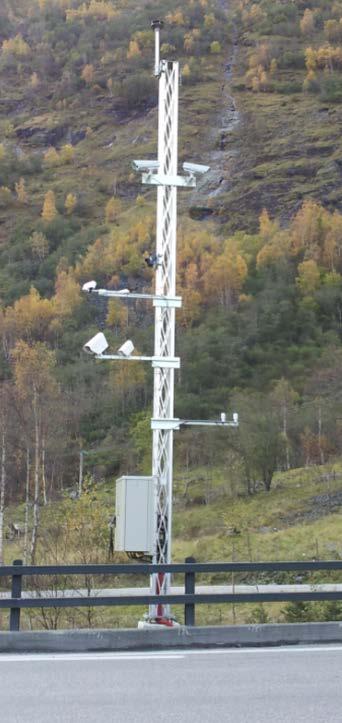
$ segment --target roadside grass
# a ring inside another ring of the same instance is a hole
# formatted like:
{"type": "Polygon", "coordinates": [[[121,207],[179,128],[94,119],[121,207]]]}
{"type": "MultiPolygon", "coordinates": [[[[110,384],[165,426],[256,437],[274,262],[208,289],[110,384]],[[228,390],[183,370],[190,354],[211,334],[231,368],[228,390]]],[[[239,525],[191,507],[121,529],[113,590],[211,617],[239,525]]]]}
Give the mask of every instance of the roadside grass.
{"type": "MultiPolygon", "coordinates": [[[[342,461],[332,464],[276,473],[270,493],[260,490],[253,496],[241,495],[235,498],[226,492],[229,487],[228,472],[224,470],[200,468],[191,472],[191,478],[195,480],[189,501],[184,498],[184,475],[178,470],[175,475],[173,561],[182,561],[190,555],[198,561],[244,561],[342,559],[341,524],[342,503],[338,494],[342,492],[342,461]],[[208,495],[208,504],[203,504],[204,494],[208,495]],[[201,504],[193,501],[196,497],[202,500],[201,504]]],[[[48,627],[135,627],[144,612],[144,607],[127,607],[120,608],[71,609],[64,611],[22,611],[22,629],[48,627]]],[[[51,551],[50,539],[57,520],[67,512],[79,519],[82,500],[71,499],[67,490],[62,499],[51,502],[41,509],[41,525],[39,541],[38,563],[65,563],[82,562],[85,548],[81,551],[76,547],[51,551]]],[[[248,604],[230,605],[199,605],[196,614],[197,624],[230,624],[282,620],[286,603],[273,603],[261,606],[248,604]]],[[[91,543],[84,559],[88,562],[120,562],[126,559],[122,553],[108,554],[108,531],[105,526],[114,513],[115,485],[114,480],[92,486],[89,500],[89,508],[101,510],[102,527],[99,531],[99,547],[91,543]]],[[[148,578],[125,575],[121,577],[85,580],[81,578],[52,581],[54,589],[83,589],[89,584],[91,588],[148,586],[148,578]]],[[[246,574],[198,576],[198,584],[296,583],[297,573],[265,573],[257,578],[246,574]]],[[[5,540],[5,563],[10,564],[14,559],[23,558],[23,538],[13,541],[5,540]]],[[[324,572],[315,574],[301,573],[301,579],[307,583],[340,581],[337,574],[324,572]]],[[[25,509],[21,506],[7,508],[5,515],[5,528],[13,521],[23,527],[25,509]]],[[[311,605],[311,615],[324,619],[325,609],[316,605],[311,605]]],[[[7,615],[2,611],[0,618],[1,629],[6,629],[7,615]]],[[[183,609],[175,606],[175,614],[181,623],[183,619],[183,609]]],[[[182,576],[175,576],[175,584],[183,584],[182,576]]]]}

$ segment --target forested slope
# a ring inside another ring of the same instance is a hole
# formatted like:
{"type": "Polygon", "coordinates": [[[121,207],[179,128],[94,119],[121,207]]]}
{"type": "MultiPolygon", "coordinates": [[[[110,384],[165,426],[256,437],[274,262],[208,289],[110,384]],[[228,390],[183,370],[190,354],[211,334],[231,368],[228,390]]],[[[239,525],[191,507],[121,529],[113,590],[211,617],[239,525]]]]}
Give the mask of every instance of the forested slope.
{"type": "Polygon", "coordinates": [[[191,469],[194,465],[219,464],[233,471],[236,491],[256,492],[260,483],[269,490],[275,469],[327,461],[340,453],[342,274],[342,212],[340,195],[342,4],[288,2],[225,3],[209,0],[174,2],[47,0],[6,0],[0,8],[0,266],[1,400],[0,419],[5,503],[37,498],[44,503],[77,481],[79,449],[87,449],[86,468],[98,477],[150,469],[149,426],[152,376],[146,367],[97,364],[82,353],[82,346],[98,329],[104,329],[113,349],[130,337],[140,352],[152,352],[154,315],[138,302],[133,307],[82,296],[79,285],[91,278],[110,288],[152,289],[153,274],[144,263],[144,250],[154,250],[155,192],[143,189],[131,169],[131,159],[156,156],[157,86],[151,74],[154,36],[148,26],[152,16],[165,18],[162,53],[180,59],[182,67],[180,122],[180,161],[209,162],[213,169],[197,195],[180,193],[178,288],[183,297],[176,344],[183,362],[176,389],[176,415],[188,417],[212,416],[224,409],[238,409],[242,420],[239,434],[229,437],[186,433],[177,441],[176,464],[191,469]]]}

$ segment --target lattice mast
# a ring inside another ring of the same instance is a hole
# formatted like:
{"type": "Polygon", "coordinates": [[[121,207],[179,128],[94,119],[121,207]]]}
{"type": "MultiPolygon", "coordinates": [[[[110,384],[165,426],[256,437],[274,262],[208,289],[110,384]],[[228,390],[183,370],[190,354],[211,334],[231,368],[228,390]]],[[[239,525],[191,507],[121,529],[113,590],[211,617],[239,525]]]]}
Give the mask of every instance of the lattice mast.
{"type": "MultiPolygon", "coordinates": [[[[157,525],[155,563],[171,562],[172,506],[173,462],[173,429],[170,429],[170,422],[174,417],[174,368],[166,367],[154,368],[153,426],[158,427],[153,429],[152,472],[157,481],[156,497],[157,515],[157,525]]],[[[158,173],[166,177],[177,177],[178,167],[178,108],[179,86],[179,62],[159,60],[159,35],[162,24],[159,20],[151,24],[155,31],[155,73],[159,79],[158,154],[158,173]]],[[[164,184],[158,186],[157,195],[156,252],[157,261],[155,283],[155,292],[156,296],[176,297],[176,250],[177,228],[177,186],[164,184]]],[[[154,355],[160,357],[175,358],[175,309],[172,305],[164,306],[157,306],[155,308],[155,336],[154,355]]],[[[169,585],[169,576],[154,575],[152,582],[153,592],[167,592],[169,585]]],[[[170,619],[170,610],[164,606],[150,609],[150,617],[170,619]]]]}

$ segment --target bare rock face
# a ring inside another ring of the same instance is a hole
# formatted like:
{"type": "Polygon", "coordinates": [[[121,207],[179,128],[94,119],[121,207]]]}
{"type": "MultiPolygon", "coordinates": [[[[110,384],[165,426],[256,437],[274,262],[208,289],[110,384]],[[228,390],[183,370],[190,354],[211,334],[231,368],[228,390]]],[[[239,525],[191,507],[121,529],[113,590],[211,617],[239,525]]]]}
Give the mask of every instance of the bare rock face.
{"type": "Polygon", "coordinates": [[[46,128],[39,126],[27,126],[15,129],[18,140],[26,140],[31,139],[31,143],[46,147],[57,147],[61,142],[70,143],[75,146],[86,137],[86,130],[82,129],[78,130],[72,130],[69,125],[65,124],[55,126],[54,128],[46,128]]]}

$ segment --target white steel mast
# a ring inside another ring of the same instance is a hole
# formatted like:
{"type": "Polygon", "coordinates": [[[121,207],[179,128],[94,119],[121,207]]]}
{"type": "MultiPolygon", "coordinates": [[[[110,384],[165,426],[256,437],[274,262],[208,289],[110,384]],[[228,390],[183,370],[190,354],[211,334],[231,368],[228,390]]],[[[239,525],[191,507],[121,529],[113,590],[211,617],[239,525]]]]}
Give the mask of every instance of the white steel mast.
{"type": "MultiPolygon", "coordinates": [[[[154,368],[153,434],[152,473],[157,478],[157,526],[155,562],[168,564],[171,560],[172,506],[173,466],[173,430],[170,426],[170,420],[174,420],[174,368],[154,368]]],[[[166,177],[177,177],[178,165],[178,107],[179,85],[179,63],[174,61],[163,61],[159,64],[159,30],[161,23],[157,21],[151,24],[155,30],[156,52],[156,64],[155,71],[159,77],[158,157],[159,167],[158,171],[166,177]]],[[[157,259],[155,289],[156,295],[176,297],[176,251],[177,229],[177,186],[164,184],[157,187],[157,201],[156,251],[157,259]]],[[[168,305],[159,305],[155,302],[155,336],[154,355],[160,357],[175,357],[175,307],[168,305]]],[[[167,593],[169,586],[169,575],[154,575],[152,590],[157,593],[167,593]]],[[[170,619],[169,609],[164,606],[157,606],[157,610],[149,612],[159,621],[170,619]]]]}
{"type": "MultiPolygon", "coordinates": [[[[150,259],[155,272],[155,294],[132,293],[127,289],[116,291],[96,289],[96,281],[87,282],[83,287],[84,291],[114,298],[129,299],[139,298],[153,301],[155,309],[154,356],[131,356],[131,352],[123,354],[124,346],[114,355],[103,353],[109,345],[101,332],[83,348],[94,353],[96,358],[106,360],[132,360],[151,361],[154,372],[153,415],[151,426],[153,435],[152,450],[152,476],[155,486],[155,540],[152,558],[153,563],[171,563],[173,472],[173,432],[189,425],[238,427],[238,416],[234,413],[232,421],[227,421],[225,412],[221,414],[221,420],[182,420],[174,417],[174,371],[180,367],[180,360],[175,355],[175,310],[181,307],[181,298],[176,295],[177,191],[177,187],[192,188],[196,187],[196,177],[209,171],[209,166],[190,163],[183,163],[184,175],[178,175],[178,110],[179,88],[179,62],[160,59],[160,32],[164,22],[155,19],[151,24],[155,34],[155,63],[154,74],[159,80],[158,123],[158,160],[134,160],[133,169],[142,172],[142,183],[157,186],[156,251],[150,259]]],[[[174,622],[169,605],[159,604],[150,606],[148,618],[142,625],[159,623],[172,626],[174,622]]],[[[154,573],[151,577],[151,593],[165,595],[170,590],[170,574],[154,573]]],[[[130,349],[134,345],[129,341],[130,349]]]]}

